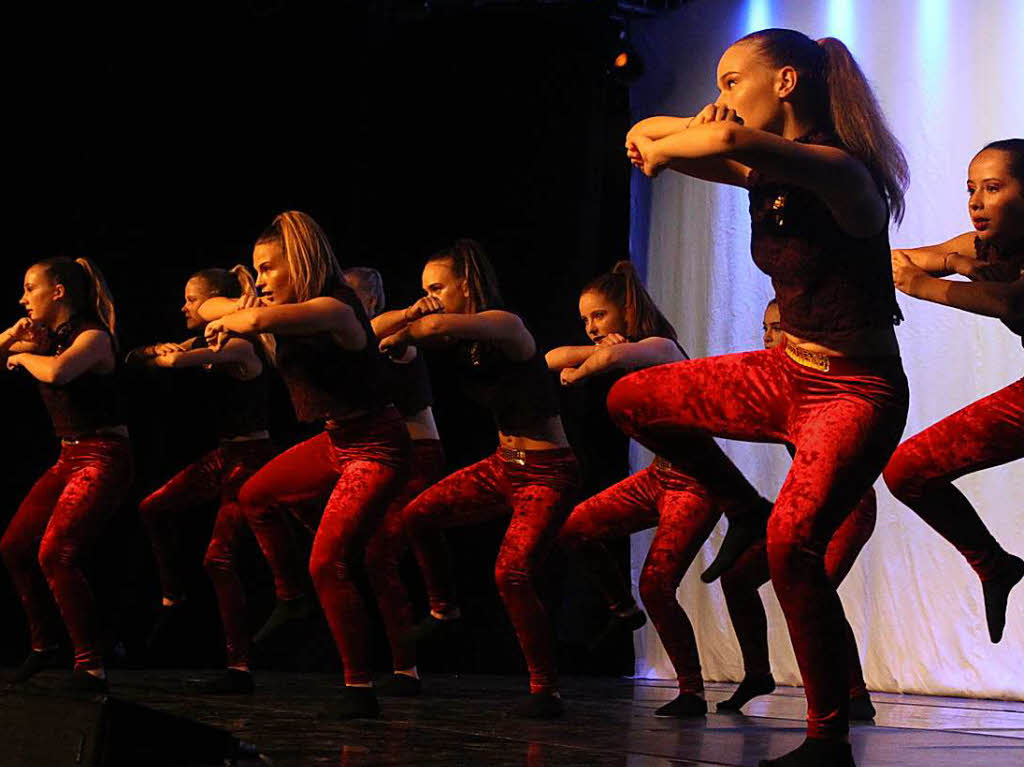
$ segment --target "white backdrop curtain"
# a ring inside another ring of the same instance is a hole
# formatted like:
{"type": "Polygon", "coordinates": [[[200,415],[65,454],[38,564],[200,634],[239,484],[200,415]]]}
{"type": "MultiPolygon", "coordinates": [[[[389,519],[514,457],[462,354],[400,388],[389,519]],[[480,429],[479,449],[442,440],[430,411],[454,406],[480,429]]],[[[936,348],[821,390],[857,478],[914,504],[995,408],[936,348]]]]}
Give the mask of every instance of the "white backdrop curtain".
{"type": "MultiPolygon", "coordinates": [[[[1019,0],[855,0],[834,1],[698,0],[669,15],[632,23],[633,40],[646,64],[647,74],[630,91],[635,119],[659,113],[692,114],[717,96],[714,75],[718,57],[728,44],[749,31],[772,26],[796,28],[814,37],[836,36],[846,41],[874,86],[893,129],[903,143],[913,175],[903,226],[890,232],[893,246],[935,243],[970,229],[965,192],[966,165],[985,142],[1024,133],[1024,3],[1019,0]]],[[[1012,594],[1005,637],[997,647],[987,639],[979,581],[955,550],[891,496],[879,480],[877,528],[839,592],[860,645],[867,685],[874,690],[1024,699],[1024,587],[1012,594]]],[[[647,284],[680,333],[681,340],[693,357],[759,348],[763,307],[771,294],[770,282],[750,261],[747,192],[666,173],[653,182],[636,173],[633,180],[631,255],[646,271],[647,284]]],[[[907,320],[897,329],[912,395],[906,437],[1024,374],[1021,342],[996,321],[898,296],[907,320]]],[[[720,542],[724,521],[711,537],[677,594],[695,627],[706,679],[738,681],[742,675],[741,659],[719,585],[703,586],[696,577],[720,542]]],[[[1024,554],[1024,462],[1020,461],[957,481],[1006,549],[1024,554]]],[[[762,493],[774,498],[790,463],[783,446],[721,442],[762,493]]],[[[773,670],[780,684],[801,683],[781,612],[770,585],[761,589],[768,609],[773,670]]],[[[651,679],[676,676],[654,631],[647,627],[638,638],[637,674],[651,679]]],[[[638,534],[633,540],[633,583],[637,578],[651,536],[638,534]]],[[[634,470],[650,459],[635,448],[634,470]]]]}

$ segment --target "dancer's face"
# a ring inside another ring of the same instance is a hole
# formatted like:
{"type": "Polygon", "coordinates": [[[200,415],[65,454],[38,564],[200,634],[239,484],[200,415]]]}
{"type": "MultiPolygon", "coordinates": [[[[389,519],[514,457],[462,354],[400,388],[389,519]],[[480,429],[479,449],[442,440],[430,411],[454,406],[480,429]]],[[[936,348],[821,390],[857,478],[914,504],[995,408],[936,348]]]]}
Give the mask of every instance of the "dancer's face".
{"type": "Polygon", "coordinates": [[[970,164],[967,185],[969,196],[968,205],[970,217],[979,237],[984,240],[994,240],[998,242],[1015,242],[1024,237],[1024,189],[1020,180],[1013,177],[1010,172],[1011,155],[1004,150],[988,149],[979,153],[970,164]]]}
{"type": "Polygon", "coordinates": [[[295,294],[290,272],[282,244],[276,241],[256,244],[253,254],[253,265],[257,275],[256,286],[262,301],[268,304],[280,304],[295,302],[295,294]]]}
{"type": "Polygon", "coordinates": [[[587,335],[595,344],[600,342],[607,335],[614,333],[622,335],[626,334],[626,323],[623,311],[613,302],[597,291],[587,291],[580,296],[579,303],[580,317],[584,324],[587,335]]]}
{"type": "Polygon", "coordinates": [[[34,265],[28,269],[25,275],[23,289],[23,295],[19,302],[24,308],[29,319],[52,327],[56,318],[60,300],[64,295],[64,286],[52,283],[45,268],[39,265],[34,265]]]}
{"type": "Polygon", "coordinates": [[[206,281],[200,278],[192,278],[186,284],[183,303],[181,310],[184,315],[187,329],[194,330],[204,326],[205,322],[197,312],[204,301],[211,297],[211,291],[206,281]]]}
{"type": "Polygon", "coordinates": [[[368,290],[364,281],[353,275],[345,275],[344,279],[347,285],[354,291],[364,310],[367,316],[371,318],[380,312],[376,306],[376,297],[372,292],[368,290]]]}
{"type": "Polygon", "coordinates": [[[717,84],[720,94],[715,103],[733,109],[746,126],[776,133],[782,133],[784,118],[781,96],[790,93],[792,88],[784,83],[783,71],[792,74],[792,69],[777,70],[769,65],[758,53],[758,45],[751,41],[737,43],[729,47],[721,57],[717,70],[717,84]]]}
{"type": "Polygon", "coordinates": [[[782,339],[783,333],[781,329],[781,320],[779,307],[777,303],[772,303],[765,310],[763,322],[763,340],[765,349],[772,349],[778,346],[782,339]]]}
{"type": "Polygon", "coordinates": [[[469,288],[467,280],[456,275],[449,260],[429,261],[424,268],[422,276],[422,287],[425,294],[440,299],[446,313],[469,313],[469,288]]]}

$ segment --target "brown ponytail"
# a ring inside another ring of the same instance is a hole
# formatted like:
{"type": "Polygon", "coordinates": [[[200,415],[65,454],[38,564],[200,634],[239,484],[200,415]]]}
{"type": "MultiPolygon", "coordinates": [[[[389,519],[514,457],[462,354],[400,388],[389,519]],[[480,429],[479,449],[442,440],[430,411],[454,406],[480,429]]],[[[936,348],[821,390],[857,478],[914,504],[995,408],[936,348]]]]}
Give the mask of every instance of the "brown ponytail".
{"type": "Polygon", "coordinates": [[[626,335],[629,340],[636,341],[651,337],[662,337],[677,341],[677,335],[673,326],[658,308],[651,296],[644,287],[634,266],[630,261],[623,260],[616,263],[610,272],[599,276],[586,285],[581,293],[596,292],[617,305],[623,313],[626,323],[626,335]]]}
{"type": "Polygon", "coordinates": [[[73,314],[80,314],[100,323],[105,326],[110,335],[115,348],[117,347],[115,306],[110,292],[102,273],[92,261],[86,258],[71,259],[66,257],[55,257],[39,262],[39,266],[43,267],[51,284],[63,284],[69,307],[73,314]]]}
{"type": "Polygon", "coordinates": [[[481,244],[469,238],[464,238],[456,241],[452,247],[439,251],[432,256],[428,262],[447,260],[451,262],[451,268],[456,276],[467,281],[469,288],[469,308],[472,313],[502,307],[503,303],[495,272],[481,244]]]}
{"type": "Polygon", "coordinates": [[[898,223],[902,220],[905,207],[904,197],[909,181],[908,165],[899,142],[891,132],[869,83],[846,45],[836,38],[829,37],[816,41],[795,30],[772,28],[751,33],[737,42],[750,41],[759,46],[760,53],[775,67],[792,66],[798,73],[797,97],[812,116],[836,134],[844,148],[866,166],[887,202],[891,219],[898,223]]]}
{"type": "Polygon", "coordinates": [[[220,296],[228,298],[238,298],[245,294],[252,295],[256,294],[255,282],[249,270],[241,263],[229,269],[217,268],[211,268],[200,270],[192,274],[189,279],[199,279],[206,283],[211,296],[220,296]]]}

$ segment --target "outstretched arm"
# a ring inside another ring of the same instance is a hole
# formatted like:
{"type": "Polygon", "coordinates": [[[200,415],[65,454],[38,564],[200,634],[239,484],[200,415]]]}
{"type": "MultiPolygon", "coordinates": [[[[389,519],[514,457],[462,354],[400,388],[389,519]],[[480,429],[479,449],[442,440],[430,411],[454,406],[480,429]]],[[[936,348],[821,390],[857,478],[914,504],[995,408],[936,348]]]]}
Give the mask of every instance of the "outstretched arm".
{"type": "Polygon", "coordinates": [[[600,348],[595,344],[583,346],[567,346],[557,347],[549,351],[545,356],[546,363],[549,369],[557,372],[570,367],[578,367],[588,359],[600,348]]]}
{"type": "Polygon", "coordinates": [[[415,321],[396,333],[382,340],[380,346],[381,350],[391,355],[404,352],[404,347],[419,341],[429,341],[444,338],[493,341],[510,359],[520,361],[530,358],[536,351],[534,339],[517,315],[502,310],[490,310],[471,314],[433,314],[415,321]]]}
{"type": "Polygon", "coordinates": [[[298,303],[253,307],[234,312],[207,324],[206,339],[211,349],[218,351],[230,334],[251,335],[266,333],[289,335],[301,335],[319,332],[332,332],[342,349],[357,350],[364,348],[367,342],[366,334],[351,307],[335,298],[325,296],[298,303]]]}
{"type": "Polygon", "coordinates": [[[431,314],[443,312],[443,306],[440,300],[431,296],[426,296],[421,298],[412,305],[404,309],[387,311],[382,313],[371,319],[371,324],[375,334],[379,339],[392,335],[418,319],[431,314]]]}

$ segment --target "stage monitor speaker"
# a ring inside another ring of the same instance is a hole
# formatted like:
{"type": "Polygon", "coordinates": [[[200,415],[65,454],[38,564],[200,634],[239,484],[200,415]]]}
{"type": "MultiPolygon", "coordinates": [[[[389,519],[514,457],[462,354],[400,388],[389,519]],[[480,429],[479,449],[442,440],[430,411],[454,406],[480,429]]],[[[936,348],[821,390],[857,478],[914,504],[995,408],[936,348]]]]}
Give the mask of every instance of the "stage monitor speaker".
{"type": "Polygon", "coordinates": [[[109,696],[75,697],[36,693],[10,693],[0,696],[0,767],[182,767],[186,765],[231,765],[249,749],[224,730],[109,696]]]}

